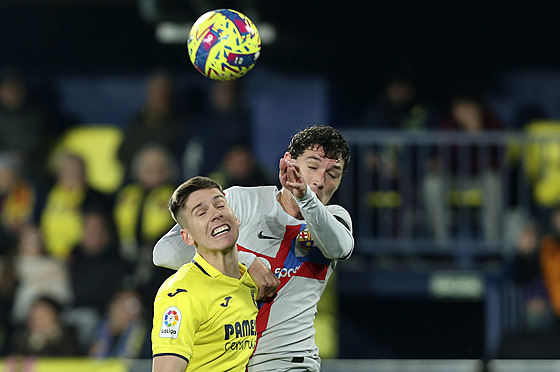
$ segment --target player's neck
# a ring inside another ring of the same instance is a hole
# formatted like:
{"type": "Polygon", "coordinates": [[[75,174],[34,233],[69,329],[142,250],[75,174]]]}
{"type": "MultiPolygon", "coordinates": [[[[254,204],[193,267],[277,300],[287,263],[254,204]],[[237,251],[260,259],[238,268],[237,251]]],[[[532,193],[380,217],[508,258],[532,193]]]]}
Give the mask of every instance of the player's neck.
{"type": "Polygon", "coordinates": [[[297,219],[303,220],[304,219],[292,193],[286,188],[282,188],[280,193],[278,194],[277,199],[284,211],[293,217],[297,219]]]}
{"type": "Polygon", "coordinates": [[[222,251],[218,252],[199,252],[204,259],[211,265],[223,274],[230,277],[237,279],[241,279],[241,274],[239,270],[238,258],[237,249],[232,249],[231,251],[225,252],[222,251]]]}

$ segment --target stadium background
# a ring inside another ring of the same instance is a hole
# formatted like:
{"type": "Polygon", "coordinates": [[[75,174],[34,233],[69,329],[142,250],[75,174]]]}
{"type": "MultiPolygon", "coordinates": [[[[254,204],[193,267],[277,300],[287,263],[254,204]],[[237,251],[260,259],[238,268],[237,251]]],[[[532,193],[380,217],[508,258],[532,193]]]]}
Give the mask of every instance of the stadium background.
{"type": "MultiPolygon", "coordinates": [[[[405,71],[416,79],[425,96],[437,101],[444,101],[456,83],[468,81],[493,96],[496,110],[507,117],[519,92],[508,91],[504,82],[513,77],[537,76],[538,81],[557,81],[560,64],[560,51],[557,47],[560,36],[554,19],[560,6],[551,3],[506,7],[502,4],[482,2],[431,4],[411,1],[354,3],[327,1],[258,3],[261,20],[274,25],[278,33],[276,42],[263,47],[262,56],[253,72],[247,77],[248,95],[253,103],[258,125],[253,135],[259,145],[257,152],[272,170],[278,155],[267,150],[287,141],[294,130],[311,122],[323,121],[341,128],[351,128],[371,96],[380,90],[388,74],[405,71]],[[296,106],[293,116],[277,115],[296,106]]],[[[140,16],[136,0],[84,0],[79,3],[69,0],[3,0],[0,4],[0,65],[17,65],[39,80],[49,80],[59,92],[62,106],[85,117],[87,122],[111,122],[118,125],[141,98],[135,95],[146,73],[161,66],[175,71],[192,84],[204,86],[205,80],[191,67],[182,44],[162,44],[155,39],[155,23],[148,22],[140,16]],[[111,87],[129,92],[121,107],[98,109],[80,101],[80,97],[102,96],[111,87]]],[[[484,301],[435,302],[414,295],[391,298],[376,298],[360,287],[341,292],[341,303],[346,303],[340,314],[348,319],[360,318],[369,327],[368,332],[383,334],[374,342],[398,344],[404,358],[449,358],[480,359],[484,357],[484,301]],[[374,316],[387,322],[369,322],[370,309],[377,309],[374,316]]],[[[352,328],[360,324],[349,324],[340,334],[350,341],[341,346],[341,355],[350,358],[385,358],[382,345],[374,349],[351,334],[352,328]]],[[[161,0],[162,9],[181,9],[187,17],[197,17],[179,2],[161,0]]],[[[554,97],[541,97],[553,116],[560,117],[554,97]]]]}

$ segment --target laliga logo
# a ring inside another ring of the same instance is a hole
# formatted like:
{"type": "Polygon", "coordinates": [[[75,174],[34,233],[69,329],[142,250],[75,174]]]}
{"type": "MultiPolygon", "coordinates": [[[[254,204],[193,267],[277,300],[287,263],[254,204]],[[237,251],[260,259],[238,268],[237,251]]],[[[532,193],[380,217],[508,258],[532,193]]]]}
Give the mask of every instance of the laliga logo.
{"type": "Polygon", "coordinates": [[[176,311],[174,310],[170,310],[165,316],[164,322],[166,326],[171,327],[176,325],[179,319],[179,318],[176,311]]]}

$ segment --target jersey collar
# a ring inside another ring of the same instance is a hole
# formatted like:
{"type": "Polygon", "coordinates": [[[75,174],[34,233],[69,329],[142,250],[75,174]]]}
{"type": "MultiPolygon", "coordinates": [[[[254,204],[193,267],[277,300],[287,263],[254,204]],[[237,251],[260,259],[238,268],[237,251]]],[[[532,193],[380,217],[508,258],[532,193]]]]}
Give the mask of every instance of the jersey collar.
{"type": "MultiPolygon", "coordinates": [[[[196,253],[192,261],[203,273],[211,277],[217,277],[223,274],[217,269],[207,262],[200,254],[196,253]]],[[[242,275],[241,281],[243,281],[246,274],[247,270],[245,266],[239,263],[239,268],[242,275]]]]}

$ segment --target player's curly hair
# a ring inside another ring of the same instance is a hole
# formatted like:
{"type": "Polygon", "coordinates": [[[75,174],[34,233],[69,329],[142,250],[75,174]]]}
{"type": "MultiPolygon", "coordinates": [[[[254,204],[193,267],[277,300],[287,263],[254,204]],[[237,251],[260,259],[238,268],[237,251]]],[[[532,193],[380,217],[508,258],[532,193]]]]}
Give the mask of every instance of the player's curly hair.
{"type": "Polygon", "coordinates": [[[330,126],[322,125],[314,125],[298,132],[293,136],[289,145],[286,150],[294,159],[303,154],[306,149],[314,149],[319,146],[323,148],[325,152],[325,156],[331,159],[337,159],[343,161],[343,174],[347,169],[351,159],[349,146],[347,142],[340,132],[330,126]]]}

